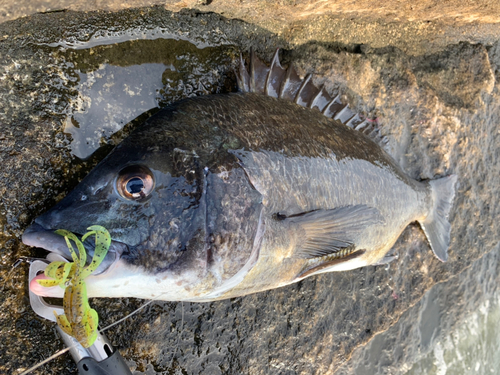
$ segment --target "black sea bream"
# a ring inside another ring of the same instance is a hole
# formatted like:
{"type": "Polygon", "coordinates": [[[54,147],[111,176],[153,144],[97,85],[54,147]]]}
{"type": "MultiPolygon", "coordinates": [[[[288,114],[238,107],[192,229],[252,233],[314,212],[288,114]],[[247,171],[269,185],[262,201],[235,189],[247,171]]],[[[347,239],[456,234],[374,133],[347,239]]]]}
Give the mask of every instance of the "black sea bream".
{"type": "MultiPolygon", "coordinates": [[[[293,68],[282,69],[276,54],[269,68],[252,55],[248,73],[241,60],[238,75],[239,93],[191,98],[177,102],[160,111],[120,144],[65,198],[51,210],[39,217],[23,236],[24,244],[41,247],[69,258],[64,239],[52,232],[61,228],[82,235],[90,225],[102,225],[110,231],[113,241],[109,253],[97,272],[86,280],[89,297],[132,297],[182,301],[208,301],[229,298],[279,287],[319,273],[347,270],[385,262],[387,254],[405,227],[413,221],[419,221],[436,256],[445,262],[450,239],[450,227],[447,217],[454,194],[455,176],[421,182],[409,178],[379,144],[381,139],[371,123],[361,120],[335,97],[313,85],[309,79],[300,79],[293,68]]],[[[62,296],[63,288],[43,288],[34,280],[29,287],[39,295],[62,296]]],[[[92,243],[85,244],[92,255],[92,243]]]]}

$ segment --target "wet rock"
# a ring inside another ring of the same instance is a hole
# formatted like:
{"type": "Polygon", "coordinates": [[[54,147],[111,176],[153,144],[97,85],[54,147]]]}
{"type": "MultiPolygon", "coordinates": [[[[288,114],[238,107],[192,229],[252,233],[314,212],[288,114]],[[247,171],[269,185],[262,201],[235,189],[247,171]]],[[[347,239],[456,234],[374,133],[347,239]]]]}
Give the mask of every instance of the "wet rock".
{"type": "Polygon", "coordinates": [[[351,44],[364,44],[379,48],[390,46],[395,46],[408,53],[419,55],[438,51],[449,45],[462,42],[493,44],[499,37],[500,4],[494,1],[482,0],[471,2],[464,2],[460,0],[436,1],[432,2],[424,0],[386,0],[383,4],[369,0],[339,0],[335,1],[313,0],[294,0],[280,1],[258,0],[247,1],[243,0],[135,0],[126,2],[113,0],[94,2],[78,2],[67,0],[48,1],[34,0],[21,0],[14,2],[6,2],[0,5],[0,22],[34,14],[38,12],[63,13],[69,10],[85,12],[98,10],[115,12],[133,7],[157,6],[167,10],[176,12],[186,9],[194,9],[200,12],[211,12],[221,14],[228,18],[242,20],[249,24],[256,25],[282,37],[295,45],[300,45],[312,40],[319,42],[351,44]]]}
{"type": "MultiPolygon", "coordinates": [[[[434,258],[418,224],[409,226],[393,249],[400,259],[388,265],[318,276],[284,288],[232,300],[200,304],[155,302],[106,333],[138,373],[316,374],[353,371],[365,345],[378,333],[390,329],[410,330],[413,317],[430,305],[420,299],[437,283],[462,277],[467,267],[490,252],[498,243],[499,184],[500,104],[498,81],[500,58],[498,43],[486,45],[492,34],[485,33],[483,43],[436,43],[433,51],[423,55],[395,47],[404,37],[404,27],[397,39],[384,39],[385,45],[365,43],[378,32],[376,28],[361,44],[359,34],[347,33],[338,38],[326,23],[314,30],[276,34],[263,28],[217,15],[188,11],[173,14],[158,7],[116,12],[62,12],[38,15],[0,25],[0,160],[0,204],[1,308],[0,373],[15,373],[54,353],[62,344],[54,336],[53,324],[37,318],[28,306],[26,263],[10,268],[19,257],[43,256],[43,252],[20,245],[20,234],[33,219],[64,196],[114,145],[160,106],[186,96],[234,90],[233,68],[239,50],[247,54],[252,46],[267,61],[277,47],[282,48],[282,61],[296,63],[301,73],[316,72],[315,80],[334,92],[340,92],[355,109],[379,123],[382,133],[388,137],[393,155],[413,178],[425,179],[455,173],[460,177],[457,195],[450,219],[453,227],[449,262],[444,264],[434,258]],[[91,142],[103,146],[86,161],[73,156],[78,130],[91,126],[87,114],[104,114],[113,123],[112,113],[124,113],[122,100],[147,91],[145,86],[117,73],[146,64],[161,64],[165,70],[156,73],[154,94],[144,96],[153,107],[147,110],[135,102],[129,105],[132,115],[115,122],[112,135],[99,123],[91,142]],[[109,111],[91,112],[98,101],[112,103],[109,111]],[[120,91],[111,91],[114,82],[120,91]]],[[[92,300],[104,327],[142,305],[142,301],[128,299],[92,300]]],[[[68,357],[61,357],[33,373],[76,373],[76,368],[68,357]]],[[[391,359],[393,368],[414,358],[395,353],[391,359]]],[[[471,298],[465,282],[460,281],[463,292],[455,298],[471,298]]],[[[444,300],[442,310],[455,302],[451,299],[444,300]]],[[[456,286],[451,281],[441,293],[456,286]]],[[[460,306],[455,306],[456,316],[460,316],[460,306]]],[[[391,344],[394,334],[384,342],[391,344]]]]}
{"type": "Polygon", "coordinates": [[[475,373],[495,373],[496,367],[495,343],[496,339],[496,319],[499,307],[498,302],[499,265],[500,247],[498,246],[489,253],[471,264],[465,271],[430,289],[418,303],[403,314],[396,325],[377,335],[365,346],[355,349],[351,358],[348,362],[335,371],[335,375],[359,374],[418,374],[441,373],[449,371],[456,373],[469,373],[474,367],[475,373]],[[487,323],[482,322],[481,318],[491,320],[487,323]],[[467,312],[465,321],[463,312],[467,312]]]}
{"type": "Polygon", "coordinates": [[[428,86],[433,90],[442,102],[451,107],[454,106],[458,108],[473,108],[478,104],[477,101],[481,101],[480,95],[484,92],[491,93],[494,87],[495,80],[489,60],[487,49],[482,45],[471,46],[467,44],[459,44],[437,54],[431,58],[429,55],[419,57],[414,59],[413,66],[419,86],[428,86]]]}

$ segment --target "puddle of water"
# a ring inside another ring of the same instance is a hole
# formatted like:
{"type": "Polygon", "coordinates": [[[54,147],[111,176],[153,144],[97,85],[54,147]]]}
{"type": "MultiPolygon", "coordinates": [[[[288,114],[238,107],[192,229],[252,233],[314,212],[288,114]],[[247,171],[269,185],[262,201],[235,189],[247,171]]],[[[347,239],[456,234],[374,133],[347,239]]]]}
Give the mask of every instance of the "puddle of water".
{"type": "Polygon", "coordinates": [[[62,113],[65,133],[71,136],[71,152],[80,159],[87,159],[101,146],[107,143],[112,135],[121,130],[128,123],[147,111],[160,108],[173,101],[186,97],[228,91],[232,89],[226,75],[231,69],[236,54],[232,46],[205,47],[201,48],[197,44],[182,40],[170,39],[135,40],[112,44],[107,39],[100,37],[101,45],[97,46],[93,43],[88,43],[89,48],[84,49],[79,45],[75,48],[51,47],[58,66],[63,67],[62,74],[64,85],[59,85],[60,97],[68,102],[62,113]]]}
{"type": "Polygon", "coordinates": [[[158,107],[161,96],[160,92],[163,88],[162,77],[163,72],[169,68],[162,64],[153,63],[125,67],[121,67],[104,64],[95,71],[86,74],[79,72],[79,83],[77,89],[78,93],[77,100],[78,106],[73,114],[66,119],[65,132],[72,135],[71,151],[74,155],[82,159],[89,158],[100,146],[100,141],[102,137],[108,138],[113,134],[122,129],[124,125],[148,110],[158,107]]]}

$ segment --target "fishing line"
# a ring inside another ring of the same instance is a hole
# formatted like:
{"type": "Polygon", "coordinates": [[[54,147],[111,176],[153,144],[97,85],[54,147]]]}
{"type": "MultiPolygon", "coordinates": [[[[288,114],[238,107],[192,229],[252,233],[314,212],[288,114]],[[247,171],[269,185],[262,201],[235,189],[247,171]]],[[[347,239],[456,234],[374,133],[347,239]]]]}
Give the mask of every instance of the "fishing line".
{"type": "Polygon", "coordinates": [[[154,299],[150,300],[142,305],[138,308],[132,312],[125,316],[115,322],[114,322],[100,330],[98,331],[101,333],[118,324],[129,318],[131,316],[135,314],[151,303],[156,300],[156,298],[160,297],[160,295],[154,299]]]}
{"type": "Polygon", "coordinates": [[[24,375],[28,374],[33,371],[45,364],[56,358],[65,353],[71,349],[71,347],[66,347],[66,348],[59,351],[37,364],[19,374],[20,375],[24,375]]]}
{"type": "MultiPolygon", "coordinates": [[[[148,301],[130,313],[116,321],[101,329],[98,331],[101,333],[118,324],[124,321],[137,313],[145,307],[155,301],[159,298],[165,293],[163,293],[148,301]]],[[[39,363],[38,363],[26,370],[20,373],[19,375],[26,375],[30,373],[43,365],[60,356],[75,346],[68,346],[68,347],[57,352],[39,363]]],[[[181,329],[182,329],[184,318],[184,309],[183,302],[181,302],[182,310],[182,318],[181,329]]],[[[172,361],[172,363],[176,353],[177,347],[176,348],[172,361]]],[[[178,345],[179,341],[179,336],[176,344],[178,345]]]]}

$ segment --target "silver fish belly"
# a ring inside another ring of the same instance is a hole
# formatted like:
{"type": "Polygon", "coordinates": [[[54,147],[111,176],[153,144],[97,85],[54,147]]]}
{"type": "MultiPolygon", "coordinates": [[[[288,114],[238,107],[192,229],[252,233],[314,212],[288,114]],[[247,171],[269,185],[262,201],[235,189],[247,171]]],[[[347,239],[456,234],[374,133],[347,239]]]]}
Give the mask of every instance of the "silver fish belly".
{"type": "MultiPolygon", "coordinates": [[[[453,199],[456,176],[422,182],[410,179],[384,150],[378,132],[334,97],[313,85],[309,79],[301,80],[293,68],[286,70],[281,67],[276,54],[269,68],[252,55],[249,74],[241,63],[238,79],[240,93],[185,99],[162,110],[113,150],[70,194],[51,210],[38,218],[23,236],[23,242],[65,255],[64,245],[52,232],[60,227],[81,235],[89,225],[102,225],[111,233],[113,241],[102,270],[87,279],[88,297],[132,297],[168,300],[207,301],[228,298],[280,287],[319,273],[346,270],[381,263],[405,227],[414,220],[420,222],[435,254],[442,261],[446,260],[450,237],[450,227],[447,217],[453,199]]],[[[34,282],[30,286],[37,294],[59,296],[60,290],[40,287],[34,282]]]]}

